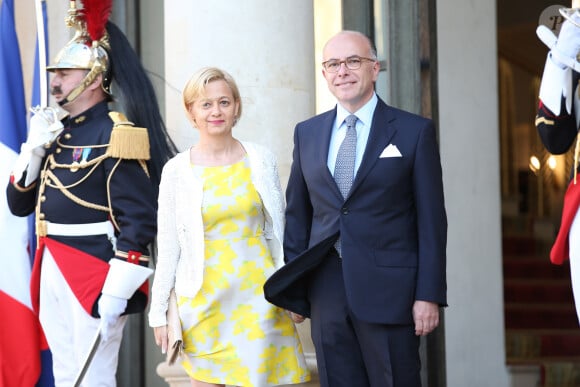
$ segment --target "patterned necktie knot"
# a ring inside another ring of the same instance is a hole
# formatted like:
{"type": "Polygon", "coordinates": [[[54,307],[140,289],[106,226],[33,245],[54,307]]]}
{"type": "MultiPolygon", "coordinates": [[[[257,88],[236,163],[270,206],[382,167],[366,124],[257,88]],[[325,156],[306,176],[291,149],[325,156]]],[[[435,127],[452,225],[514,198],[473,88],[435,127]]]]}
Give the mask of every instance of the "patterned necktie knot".
{"type": "Polygon", "coordinates": [[[356,115],[352,115],[352,114],[346,117],[344,121],[346,124],[348,129],[349,128],[355,128],[356,126],[356,122],[358,119],[356,115]]]}

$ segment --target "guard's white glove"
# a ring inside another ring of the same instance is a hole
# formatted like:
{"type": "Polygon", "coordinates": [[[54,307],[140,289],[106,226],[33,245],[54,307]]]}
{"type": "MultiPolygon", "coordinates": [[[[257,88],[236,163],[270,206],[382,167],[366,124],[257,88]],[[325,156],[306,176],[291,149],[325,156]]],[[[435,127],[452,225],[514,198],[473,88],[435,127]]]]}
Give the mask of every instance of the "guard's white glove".
{"type": "Polygon", "coordinates": [[[98,309],[101,320],[101,341],[107,341],[110,337],[112,328],[126,308],[127,304],[127,300],[125,299],[106,294],[102,294],[98,302],[98,309]]]}
{"type": "Polygon", "coordinates": [[[21,145],[21,151],[13,168],[12,173],[16,182],[20,180],[24,171],[28,169],[25,184],[27,186],[39,177],[41,161],[45,154],[44,145],[49,144],[56,139],[63,129],[63,126],[60,120],[62,115],[60,111],[55,108],[49,107],[40,108],[39,106],[31,109],[34,115],[30,119],[29,131],[27,141],[21,145]]]}
{"type": "MultiPolygon", "coordinates": [[[[580,27],[576,26],[569,20],[565,20],[560,30],[554,51],[556,49],[561,56],[575,60],[580,50],[580,27]]],[[[563,69],[567,66],[562,61],[558,60],[558,55],[552,55],[552,60],[563,69]]],[[[570,18],[580,26],[580,15],[578,12],[574,12],[570,18]]]]}
{"type": "Polygon", "coordinates": [[[127,262],[113,257],[109,262],[109,270],[103,286],[101,298],[98,303],[99,313],[101,317],[101,337],[104,341],[109,338],[110,330],[124,311],[127,305],[127,301],[154,271],[150,268],[127,262]]]}
{"type": "Polygon", "coordinates": [[[46,107],[42,108],[38,106],[31,109],[33,115],[30,120],[30,128],[26,145],[33,148],[50,143],[55,140],[63,129],[63,125],[59,117],[60,111],[52,107],[46,107]]]}

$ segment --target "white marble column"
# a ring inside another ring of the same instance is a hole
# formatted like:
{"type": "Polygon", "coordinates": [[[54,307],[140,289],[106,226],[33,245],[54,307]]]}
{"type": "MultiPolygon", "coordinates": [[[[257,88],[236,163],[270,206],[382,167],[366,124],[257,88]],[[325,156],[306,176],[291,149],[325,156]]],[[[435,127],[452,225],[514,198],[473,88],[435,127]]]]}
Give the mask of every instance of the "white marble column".
{"type": "MultiPolygon", "coordinates": [[[[315,110],[313,0],[245,0],[241,2],[218,0],[203,2],[187,0],[165,1],[164,12],[164,52],[159,54],[165,57],[165,97],[166,125],[181,150],[196,142],[197,134],[185,118],[181,101],[181,92],[186,82],[194,71],[205,66],[215,66],[227,71],[234,77],[240,89],[243,105],[243,111],[241,119],[234,129],[234,136],[240,139],[253,141],[268,146],[277,155],[281,181],[285,189],[292,157],[292,137],[295,124],[313,115],[315,110]]],[[[158,373],[174,386],[189,385],[180,367],[168,367],[163,363],[157,367],[158,373]]],[[[315,362],[308,324],[302,324],[299,328],[307,358],[314,367],[315,362]]]]}
{"type": "Polygon", "coordinates": [[[181,90],[193,72],[202,66],[217,66],[229,72],[236,79],[242,95],[243,111],[241,120],[234,129],[234,135],[241,139],[251,140],[269,146],[278,156],[282,181],[285,186],[291,160],[292,136],[295,123],[314,114],[314,46],[313,7],[312,0],[245,0],[241,2],[218,0],[207,2],[184,0],[174,0],[165,2],[165,53],[166,103],[167,125],[173,133],[179,147],[184,148],[196,140],[197,134],[186,121],[181,104],[181,90]]]}
{"type": "Polygon", "coordinates": [[[447,387],[484,387],[491,386],[504,387],[510,385],[505,363],[503,308],[499,149],[496,26],[496,2],[451,0],[445,0],[437,3],[437,28],[440,143],[448,221],[447,275],[449,308],[445,312],[445,345],[447,369],[447,387]]]}

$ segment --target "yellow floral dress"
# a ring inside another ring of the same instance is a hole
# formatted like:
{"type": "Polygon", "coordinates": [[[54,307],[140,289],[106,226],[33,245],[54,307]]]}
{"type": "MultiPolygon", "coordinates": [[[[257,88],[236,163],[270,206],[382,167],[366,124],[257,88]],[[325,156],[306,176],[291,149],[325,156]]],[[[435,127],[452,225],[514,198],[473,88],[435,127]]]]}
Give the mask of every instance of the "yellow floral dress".
{"type": "Polygon", "coordinates": [[[185,348],[189,361],[183,362],[183,366],[190,377],[204,382],[237,386],[265,386],[306,382],[310,378],[297,332],[293,323],[285,311],[267,302],[263,294],[263,284],[275,270],[263,232],[265,220],[261,200],[250,179],[250,170],[246,156],[242,161],[230,165],[213,167],[191,166],[204,183],[204,195],[202,205],[205,240],[205,262],[202,288],[194,298],[179,297],[179,310],[184,337],[185,348]]]}

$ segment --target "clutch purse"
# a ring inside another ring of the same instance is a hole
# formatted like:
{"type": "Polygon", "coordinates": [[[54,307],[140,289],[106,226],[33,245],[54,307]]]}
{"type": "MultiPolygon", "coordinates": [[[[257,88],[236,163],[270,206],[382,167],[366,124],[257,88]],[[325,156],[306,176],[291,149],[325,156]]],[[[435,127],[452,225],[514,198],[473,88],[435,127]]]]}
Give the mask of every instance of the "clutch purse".
{"type": "Polygon", "coordinates": [[[184,348],[181,326],[178,310],[176,294],[174,289],[171,289],[170,295],[168,303],[167,318],[168,347],[167,358],[167,363],[170,365],[174,364],[178,357],[183,354],[184,348]]]}

